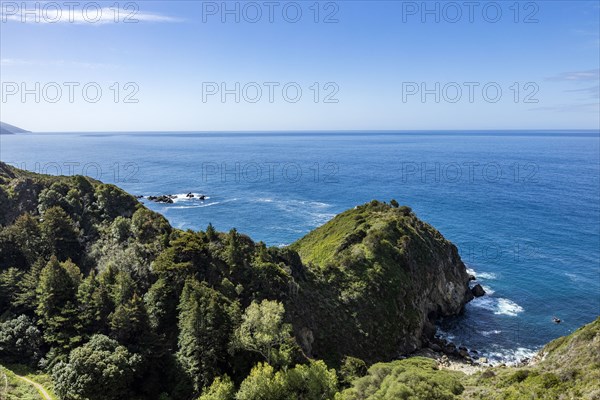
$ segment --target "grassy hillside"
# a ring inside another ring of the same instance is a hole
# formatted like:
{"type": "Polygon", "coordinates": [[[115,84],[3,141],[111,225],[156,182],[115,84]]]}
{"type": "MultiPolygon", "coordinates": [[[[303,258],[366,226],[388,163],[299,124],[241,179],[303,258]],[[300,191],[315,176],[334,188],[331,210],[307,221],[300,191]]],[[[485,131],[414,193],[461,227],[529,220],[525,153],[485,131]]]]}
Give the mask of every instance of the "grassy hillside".
{"type": "Polygon", "coordinates": [[[10,368],[0,365],[0,399],[5,400],[44,400],[45,396],[32,384],[22,379],[25,378],[43,386],[50,399],[54,400],[56,398],[51,391],[52,383],[49,376],[44,374],[38,374],[34,373],[28,368],[21,366],[10,366],[10,368]]]}
{"type": "Polygon", "coordinates": [[[536,399],[559,400],[600,400],[600,317],[593,322],[581,328],[572,334],[552,341],[541,350],[536,361],[527,366],[517,367],[492,367],[468,377],[461,372],[446,370],[438,366],[436,361],[419,357],[388,363],[375,364],[368,371],[366,376],[353,381],[351,387],[338,394],[336,400],[451,400],[455,399],[482,400],[515,400],[536,399]]]}
{"type": "Polygon", "coordinates": [[[449,242],[435,229],[417,218],[410,208],[376,201],[343,212],[324,225],[314,230],[291,246],[300,256],[302,261],[314,275],[319,278],[311,292],[325,295],[306,296],[311,314],[306,324],[312,333],[316,347],[335,349],[343,345],[347,355],[360,358],[370,363],[390,359],[413,351],[420,347],[422,338],[433,331],[433,322],[436,317],[457,314],[472,297],[468,287],[468,275],[455,246],[449,242]],[[326,324],[310,321],[311,317],[326,324]]]}
{"type": "Polygon", "coordinates": [[[394,207],[385,203],[374,201],[365,205],[355,207],[340,214],[324,225],[312,231],[304,237],[290,246],[298,252],[305,263],[321,266],[334,265],[341,266],[340,259],[346,255],[353,254],[363,257],[369,261],[389,262],[394,260],[378,258],[382,255],[394,256],[390,253],[379,252],[377,245],[381,246],[380,239],[386,239],[391,246],[398,245],[399,256],[406,252],[406,242],[412,238],[417,238],[423,241],[431,240],[435,243],[426,243],[430,247],[450,245],[439,232],[429,225],[418,220],[408,207],[394,207]]]}

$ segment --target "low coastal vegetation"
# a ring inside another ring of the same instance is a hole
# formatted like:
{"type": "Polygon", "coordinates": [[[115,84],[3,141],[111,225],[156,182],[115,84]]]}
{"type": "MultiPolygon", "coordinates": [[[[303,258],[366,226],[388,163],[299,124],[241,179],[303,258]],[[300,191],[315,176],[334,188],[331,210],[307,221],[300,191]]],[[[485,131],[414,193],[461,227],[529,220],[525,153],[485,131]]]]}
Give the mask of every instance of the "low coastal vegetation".
{"type": "Polygon", "coordinates": [[[57,399],[53,393],[53,384],[50,376],[35,370],[25,365],[16,364],[12,365],[0,366],[0,399],[5,400],[38,400],[40,399],[53,400],[57,399]]]}
{"type": "Polygon", "coordinates": [[[438,400],[465,399],[474,400],[513,400],[536,399],[561,400],[600,400],[600,317],[593,322],[581,328],[572,334],[552,341],[541,350],[534,360],[526,365],[510,367],[502,366],[482,368],[472,375],[467,375],[462,372],[446,369],[430,358],[416,357],[389,363],[379,363],[371,366],[365,376],[352,380],[351,387],[339,393],[335,400],[425,399],[438,400]]]}
{"type": "Polygon", "coordinates": [[[287,248],[268,247],[234,230],[219,233],[209,224],[205,231],[184,231],[172,228],[164,217],[146,208],[133,197],[116,187],[83,177],[51,177],[18,170],[0,162],[0,359],[5,385],[2,398],[35,398],[36,386],[20,378],[25,371],[40,371],[32,380],[64,400],[154,399],[159,400],[393,399],[516,398],[525,392],[527,398],[599,398],[593,382],[598,379],[598,322],[548,345],[536,365],[517,368],[490,368],[472,376],[445,369],[434,360],[415,357],[404,360],[397,359],[422,347],[432,335],[436,318],[458,314],[472,297],[468,275],[455,247],[430,225],[420,221],[408,207],[374,201],[345,212],[287,248]]]}
{"type": "Polygon", "coordinates": [[[600,317],[593,322],[579,329],[570,335],[556,339],[545,346],[529,365],[518,367],[499,367],[491,368],[470,377],[465,383],[466,389],[463,397],[469,399],[505,399],[509,400],[532,399],[576,399],[595,400],[600,399],[600,317]]]}

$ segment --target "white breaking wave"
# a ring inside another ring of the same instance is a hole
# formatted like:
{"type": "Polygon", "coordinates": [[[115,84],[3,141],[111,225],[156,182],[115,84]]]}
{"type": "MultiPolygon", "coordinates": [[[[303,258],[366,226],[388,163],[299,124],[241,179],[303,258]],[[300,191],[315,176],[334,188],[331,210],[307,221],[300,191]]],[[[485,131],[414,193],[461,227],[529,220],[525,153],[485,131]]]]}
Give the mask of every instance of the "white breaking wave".
{"type": "MultiPolygon", "coordinates": [[[[220,204],[238,201],[238,198],[235,198],[218,201],[208,202],[197,199],[194,202],[193,198],[186,201],[178,201],[174,199],[174,204],[162,203],[161,204],[167,207],[161,212],[168,212],[169,210],[186,209],[191,209],[208,207],[215,206],[220,204]]],[[[208,196],[204,199],[207,200],[211,198],[208,196]]]]}
{"type": "Polygon", "coordinates": [[[483,272],[477,272],[471,268],[466,268],[467,273],[471,275],[475,276],[476,279],[482,279],[493,280],[497,279],[497,275],[493,273],[483,272]]]}
{"type": "Polygon", "coordinates": [[[516,303],[508,299],[504,298],[495,298],[487,296],[483,296],[475,299],[468,304],[470,304],[475,307],[486,309],[493,312],[494,314],[499,315],[516,316],[525,310],[522,307],[516,303]]]}
{"type": "Polygon", "coordinates": [[[256,201],[263,203],[275,203],[278,208],[285,210],[292,210],[299,207],[326,208],[331,207],[331,204],[316,201],[291,199],[281,200],[266,197],[264,198],[257,198],[256,201]]]}
{"type": "Polygon", "coordinates": [[[299,234],[304,233],[304,230],[296,228],[285,226],[269,226],[268,229],[270,230],[281,231],[290,232],[295,234],[299,234]]]}
{"type": "Polygon", "coordinates": [[[183,201],[192,202],[196,202],[210,199],[210,197],[209,196],[205,196],[203,200],[200,199],[200,196],[204,196],[202,194],[198,193],[193,193],[191,194],[195,197],[187,197],[187,193],[183,194],[177,194],[173,195],[173,202],[176,203],[183,201]]]}
{"type": "Polygon", "coordinates": [[[502,315],[516,316],[525,310],[522,307],[516,303],[508,299],[502,298],[498,299],[497,311],[495,311],[495,314],[502,315]]]}
{"type": "Polygon", "coordinates": [[[480,272],[475,274],[475,276],[479,279],[495,280],[497,278],[496,274],[492,273],[480,272]]]}
{"type": "Polygon", "coordinates": [[[488,337],[492,335],[497,335],[502,333],[502,331],[500,330],[493,330],[489,331],[484,331],[480,332],[482,336],[488,337]]]}
{"type": "Polygon", "coordinates": [[[436,335],[451,342],[455,339],[456,339],[456,336],[453,334],[449,332],[443,330],[439,328],[437,328],[436,335]]]}
{"type": "Polygon", "coordinates": [[[490,286],[482,285],[482,287],[486,293],[486,294],[491,295],[495,293],[495,292],[492,288],[488,287],[490,286]]]}
{"type": "Polygon", "coordinates": [[[334,218],[336,214],[332,213],[315,213],[312,218],[311,223],[318,226],[323,224],[334,218]]]}
{"type": "Polygon", "coordinates": [[[531,359],[537,352],[536,350],[527,348],[521,347],[514,349],[503,348],[499,346],[493,346],[496,348],[494,350],[482,353],[482,355],[488,358],[493,365],[496,365],[502,363],[509,365],[513,365],[517,364],[524,359],[531,359]]]}
{"type": "MultiPolygon", "coordinates": [[[[466,268],[468,274],[474,276],[477,280],[481,279],[488,280],[493,280],[497,277],[495,273],[477,272],[471,268],[466,268]]],[[[495,293],[495,290],[490,287],[490,286],[481,284],[482,288],[483,288],[487,295],[491,295],[495,293]]]]}
{"type": "Polygon", "coordinates": [[[221,202],[214,202],[210,203],[206,203],[200,204],[188,205],[172,206],[167,208],[167,210],[170,209],[186,209],[201,208],[208,207],[216,205],[221,204],[221,202]]]}

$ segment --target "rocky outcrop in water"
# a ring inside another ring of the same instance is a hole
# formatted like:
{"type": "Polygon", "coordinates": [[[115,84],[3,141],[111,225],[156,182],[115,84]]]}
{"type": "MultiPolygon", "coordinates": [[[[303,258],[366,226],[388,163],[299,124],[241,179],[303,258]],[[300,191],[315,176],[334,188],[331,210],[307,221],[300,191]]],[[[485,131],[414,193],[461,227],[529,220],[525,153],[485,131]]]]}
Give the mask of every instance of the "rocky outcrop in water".
{"type": "Polygon", "coordinates": [[[147,199],[154,202],[159,203],[170,204],[174,203],[175,196],[171,195],[161,195],[159,196],[148,196],[147,199]]]}
{"type": "Polygon", "coordinates": [[[471,290],[471,294],[472,293],[474,297],[481,297],[485,295],[486,293],[482,286],[480,284],[476,284],[471,290]]]}

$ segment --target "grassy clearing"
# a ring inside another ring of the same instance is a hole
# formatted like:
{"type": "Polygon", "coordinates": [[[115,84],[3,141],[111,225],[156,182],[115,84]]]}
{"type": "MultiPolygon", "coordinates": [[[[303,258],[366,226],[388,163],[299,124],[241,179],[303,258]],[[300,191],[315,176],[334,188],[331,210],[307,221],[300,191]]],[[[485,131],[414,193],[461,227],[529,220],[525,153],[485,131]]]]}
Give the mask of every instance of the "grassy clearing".
{"type": "Polygon", "coordinates": [[[40,392],[31,384],[19,378],[21,376],[42,385],[53,400],[59,400],[53,393],[52,390],[53,385],[50,376],[36,372],[27,367],[20,365],[8,365],[4,366],[0,365],[0,399],[5,400],[39,400],[44,398],[40,392]]]}

